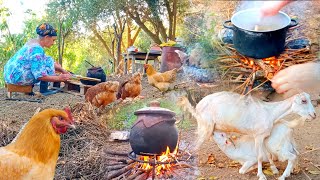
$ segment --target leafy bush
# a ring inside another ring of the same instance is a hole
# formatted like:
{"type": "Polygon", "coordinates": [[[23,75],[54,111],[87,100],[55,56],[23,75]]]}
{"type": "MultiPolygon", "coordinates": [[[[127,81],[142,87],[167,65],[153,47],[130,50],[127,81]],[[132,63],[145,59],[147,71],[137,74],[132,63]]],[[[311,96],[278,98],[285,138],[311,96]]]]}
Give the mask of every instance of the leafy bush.
{"type": "Polygon", "coordinates": [[[201,47],[202,51],[204,52],[203,57],[204,60],[209,61],[216,58],[217,51],[215,46],[213,42],[214,41],[215,33],[214,28],[215,30],[216,23],[213,18],[214,14],[213,13],[209,14],[200,13],[198,14],[193,14],[189,16],[185,17],[180,36],[183,40],[183,45],[187,47],[188,51],[190,51],[193,49],[201,47]]]}

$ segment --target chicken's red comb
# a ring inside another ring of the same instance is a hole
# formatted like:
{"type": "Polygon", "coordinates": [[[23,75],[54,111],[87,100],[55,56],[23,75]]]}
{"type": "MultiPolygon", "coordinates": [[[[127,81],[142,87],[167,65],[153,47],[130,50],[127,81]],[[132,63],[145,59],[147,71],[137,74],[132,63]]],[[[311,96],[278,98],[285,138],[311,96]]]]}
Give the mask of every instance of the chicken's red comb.
{"type": "Polygon", "coordinates": [[[67,107],[63,110],[67,113],[69,119],[70,119],[71,122],[74,122],[71,111],[69,107],[67,107]]]}

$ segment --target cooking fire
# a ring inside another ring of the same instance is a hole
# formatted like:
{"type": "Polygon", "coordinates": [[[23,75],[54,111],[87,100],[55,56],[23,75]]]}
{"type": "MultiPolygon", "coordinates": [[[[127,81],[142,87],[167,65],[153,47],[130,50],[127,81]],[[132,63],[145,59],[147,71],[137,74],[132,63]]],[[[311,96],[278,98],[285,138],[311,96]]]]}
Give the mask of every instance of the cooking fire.
{"type": "MultiPolygon", "coordinates": [[[[122,156],[126,159],[121,159],[122,164],[113,164],[109,167],[110,173],[108,171],[106,179],[109,179],[123,177],[123,179],[135,179],[162,178],[166,179],[171,178],[173,174],[177,175],[178,173],[173,171],[179,169],[179,171],[184,168],[192,168],[189,164],[189,160],[193,160],[190,153],[185,150],[179,149],[178,132],[175,122],[175,113],[169,109],[161,108],[159,101],[151,101],[149,106],[138,110],[134,113],[138,117],[135,123],[131,128],[129,141],[132,150],[129,154],[125,153],[105,152],[108,154],[122,156]]],[[[117,160],[117,158],[108,158],[106,159],[117,160]]]]}
{"type": "Polygon", "coordinates": [[[118,178],[119,179],[149,179],[168,179],[176,177],[176,179],[180,179],[180,174],[191,176],[187,173],[192,173],[189,168],[193,168],[192,163],[194,163],[194,160],[190,153],[184,150],[178,150],[178,146],[172,153],[169,147],[167,147],[167,150],[159,155],[157,154],[141,153],[141,155],[136,155],[133,151],[128,154],[124,153],[106,151],[108,161],[114,161],[114,163],[110,163],[108,167],[108,171],[105,178],[108,179],[118,178]]]}
{"type": "Polygon", "coordinates": [[[312,53],[309,46],[300,46],[298,45],[294,46],[294,43],[299,43],[300,41],[293,40],[286,43],[290,44],[280,55],[257,59],[242,55],[234,48],[232,44],[225,45],[229,48],[230,55],[225,56],[221,56],[218,61],[221,65],[222,70],[225,72],[221,79],[233,83],[242,83],[233,90],[237,90],[243,94],[247,94],[256,88],[262,86],[266,83],[279,71],[292,65],[314,61],[318,58],[315,53],[312,53]],[[298,47],[302,47],[299,49],[291,49],[291,47],[298,47]],[[259,84],[255,83],[257,79],[262,82],[259,84]]]}

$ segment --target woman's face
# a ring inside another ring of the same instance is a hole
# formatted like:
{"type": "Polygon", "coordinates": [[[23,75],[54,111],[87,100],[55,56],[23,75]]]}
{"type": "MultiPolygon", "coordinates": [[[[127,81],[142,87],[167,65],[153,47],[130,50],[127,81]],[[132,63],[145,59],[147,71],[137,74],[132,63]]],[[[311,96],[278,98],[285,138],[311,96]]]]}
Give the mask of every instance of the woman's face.
{"type": "Polygon", "coordinates": [[[43,43],[44,41],[43,45],[44,43],[44,47],[50,48],[54,43],[57,38],[57,36],[45,36],[44,39],[43,43]]]}

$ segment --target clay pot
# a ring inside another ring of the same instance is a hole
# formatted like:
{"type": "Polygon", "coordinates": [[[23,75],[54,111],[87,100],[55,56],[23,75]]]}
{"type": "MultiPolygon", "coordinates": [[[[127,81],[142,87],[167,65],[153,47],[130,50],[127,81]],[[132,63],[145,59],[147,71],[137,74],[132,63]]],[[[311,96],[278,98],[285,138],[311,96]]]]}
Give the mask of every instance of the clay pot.
{"type": "Polygon", "coordinates": [[[135,154],[142,155],[145,153],[156,154],[160,154],[166,151],[167,146],[169,147],[171,152],[173,152],[177,146],[178,136],[178,131],[175,125],[175,114],[173,111],[160,107],[160,103],[156,101],[152,101],[148,107],[138,110],[134,113],[138,118],[136,122],[132,127],[130,132],[130,136],[129,140],[131,147],[135,154]]]}
{"type": "Polygon", "coordinates": [[[162,50],[161,60],[161,64],[160,71],[163,72],[174,69],[175,68],[179,69],[182,65],[182,63],[179,56],[178,55],[175,51],[176,50],[181,50],[181,48],[177,47],[163,47],[162,50]]]}

